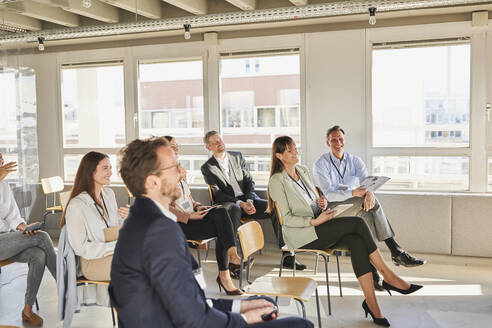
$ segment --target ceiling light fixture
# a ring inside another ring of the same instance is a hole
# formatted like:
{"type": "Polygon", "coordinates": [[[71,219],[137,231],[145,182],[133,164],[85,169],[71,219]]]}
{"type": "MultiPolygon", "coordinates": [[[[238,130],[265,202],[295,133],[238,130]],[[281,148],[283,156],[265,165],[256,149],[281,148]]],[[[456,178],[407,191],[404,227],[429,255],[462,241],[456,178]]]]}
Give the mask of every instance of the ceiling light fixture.
{"type": "Polygon", "coordinates": [[[377,8],[375,7],[371,7],[367,10],[369,10],[370,17],[369,18],[369,24],[371,25],[375,25],[376,23],[376,19],[375,15],[377,8]]]}
{"type": "Polygon", "coordinates": [[[185,29],[184,37],[187,41],[188,40],[191,38],[191,34],[190,31],[191,25],[189,24],[184,24],[184,31],[185,29]]]}
{"type": "Polygon", "coordinates": [[[44,39],[45,41],[44,37],[38,37],[38,47],[39,51],[43,51],[45,50],[44,39]]]}

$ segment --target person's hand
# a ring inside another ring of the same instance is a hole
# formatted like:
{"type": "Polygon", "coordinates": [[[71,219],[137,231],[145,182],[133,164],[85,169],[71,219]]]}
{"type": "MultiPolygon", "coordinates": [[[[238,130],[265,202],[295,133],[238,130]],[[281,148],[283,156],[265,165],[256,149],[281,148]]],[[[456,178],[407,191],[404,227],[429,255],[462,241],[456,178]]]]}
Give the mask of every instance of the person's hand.
{"type": "Polygon", "coordinates": [[[0,166],[0,181],[2,181],[8,174],[13,172],[16,171],[17,163],[15,162],[9,162],[2,166],[0,166]]]}
{"type": "Polygon", "coordinates": [[[315,219],[311,219],[310,224],[314,226],[317,226],[322,224],[332,219],[333,219],[337,212],[336,210],[331,212],[329,208],[324,211],[315,219]]]}
{"type": "Polygon", "coordinates": [[[125,219],[127,218],[129,214],[130,207],[128,204],[122,207],[118,208],[117,213],[118,211],[119,216],[125,219]]]}
{"type": "Polygon", "coordinates": [[[240,201],[239,204],[239,205],[243,210],[246,214],[251,215],[257,212],[253,204],[252,200],[248,200],[247,202],[240,201]]]}
{"type": "Polygon", "coordinates": [[[200,206],[202,205],[196,207],[197,212],[198,211],[206,211],[204,210],[208,211],[212,206],[200,206]]]}
{"type": "MultiPolygon", "coordinates": [[[[246,312],[242,313],[245,317],[248,324],[249,325],[257,323],[263,322],[262,315],[271,313],[274,309],[274,305],[268,301],[264,301],[269,304],[267,306],[253,309],[246,312]]],[[[276,314],[272,314],[272,320],[274,320],[279,316],[278,311],[276,314]]]]}
{"type": "Polygon", "coordinates": [[[358,188],[352,190],[352,196],[361,198],[362,197],[366,194],[367,190],[366,189],[362,187],[358,187],[358,188]]]}
{"type": "Polygon", "coordinates": [[[317,201],[317,205],[323,210],[325,210],[327,208],[328,204],[328,202],[325,195],[322,195],[317,201]]]}
{"type": "MultiPolygon", "coordinates": [[[[35,222],[28,225],[27,225],[24,223],[20,223],[17,227],[16,229],[22,232],[24,232],[26,229],[28,227],[39,223],[40,222],[35,222]]],[[[32,235],[36,234],[38,230],[33,230],[31,231],[27,231],[26,234],[28,235],[32,235]]]]}
{"type": "Polygon", "coordinates": [[[248,312],[249,311],[259,308],[268,307],[273,306],[273,304],[265,299],[254,299],[252,300],[241,300],[240,305],[240,313],[248,312]]]}
{"type": "Polygon", "coordinates": [[[364,210],[367,211],[371,210],[375,206],[376,202],[376,200],[373,192],[369,191],[368,191],[365,196],[364,201],[364,210]]]}
{"type": "Polygon", "coordinates": [[[200,220],[204,218],[208,212],[207,210],[201,210],[203,211],[198,211],[191,213],[189,219],[194,220],[200,220]]]}

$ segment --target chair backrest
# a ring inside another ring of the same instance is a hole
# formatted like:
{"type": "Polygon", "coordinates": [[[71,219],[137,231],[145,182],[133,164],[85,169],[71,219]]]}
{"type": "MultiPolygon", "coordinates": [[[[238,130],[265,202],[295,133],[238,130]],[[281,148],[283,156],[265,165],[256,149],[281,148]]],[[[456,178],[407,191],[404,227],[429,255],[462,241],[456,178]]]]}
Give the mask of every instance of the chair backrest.
{"type": "Polygon", "coordinates": [[[64,184],[63,179],[59,176],[55,176],[53,177],[45,178],[41,179],[41,183],[44,194],[46,194],[58,192],[63,190],[64,188],[64,184]]]}
{"type": "Polygon", "coordinates": [[[250,255],[264,247],[264,237],[262,229],[260,225],[257,221],[251,221],[247,223],[242,225],[238,229],[238,236],[241,246],[242,253],[245,259],[250,256],[250,255]]]}
{"type": "Polygon", "coordinates": [[[61,205],[63,210],[65,210],[67,204],[70,196],[71,191],[64,191],[66,192],[61,192],[57,195],[59,195],[59,199],[60,205],[61,205]]]}
{"type": "Polygon", "coordinates": [[[214,188],[210,185],[208,185],[209,195],[210,201],[212,205],[215,203],[215,192],[214,188]]]}
{"type": "Polygon", "coordinates": [[[277,215],[277,219],[278,219],[280,225],[283,225],[283,219],[277,202],[274,202],[274,207],[277,215]]]}

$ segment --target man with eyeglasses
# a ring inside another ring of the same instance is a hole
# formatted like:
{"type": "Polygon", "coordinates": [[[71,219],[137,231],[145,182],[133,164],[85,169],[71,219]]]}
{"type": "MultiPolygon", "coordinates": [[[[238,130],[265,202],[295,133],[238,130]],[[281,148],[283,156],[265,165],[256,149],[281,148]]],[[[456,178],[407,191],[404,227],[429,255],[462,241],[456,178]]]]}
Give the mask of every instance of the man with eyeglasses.
{"type": "Polygon", "coordinates": [[[144,140],[134,140],[121,151],[120,174],[127,187],[136,198],[120,231],[113,258],[109,291],[112,305],[117,309],[119,327],[208,327],[212,328],[277,327],[312,328],[312,322],[298,318],[288,318],[276,320],[277,314],[273,313],[275,304],[271,299],[238,300],[224,299],[206,299],[204,291],[206,287],[200,268],[190,253],[185,236],[178,224],[176,216],[169,210],[170,204],[181,196],[179,182],[182,178],[176,156],[165,139],[157,138],[144,140]],[[263,321],[262,316],[270,314],[271,321],[263,321]]]}
{"type": "MultiPolygon", "coordinates": [[[[358,157],[344,151],[345,133],[341,126],[336,125],[327,130],[326,138],[326,142],[331,151],[324,154],[314,162],[313,173],[316,183],[321,189],[330,203],[330,208],[339,204],[352,204],[355,206],[344,212],[344,216],[360,216],[366,221],[372,233],[374,238],[380,241],[384,241],[391,252],[393,262],[397,265],[401,265],[407,267],[413,267],[423,265],[426,261],[415,257],[403,250],[394,237],[395,235],[390,223],[386,217],[382,207],[372,192],[358,186],[368,175],[367,169],[364,162],[358,157]]],[[[375,284],[380,279],[376,272],[374,278],[375,284]]]]}

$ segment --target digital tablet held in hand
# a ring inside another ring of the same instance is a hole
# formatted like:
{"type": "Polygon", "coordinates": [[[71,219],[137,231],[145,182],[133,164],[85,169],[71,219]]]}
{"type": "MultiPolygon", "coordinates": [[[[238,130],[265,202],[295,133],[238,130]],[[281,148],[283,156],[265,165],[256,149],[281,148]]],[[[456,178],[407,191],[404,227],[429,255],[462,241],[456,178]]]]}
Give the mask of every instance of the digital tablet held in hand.
{"type": "Polygon", "coordinates": [[[27,232],[40,230],[41,229],[44,227],[44,223],[42,222],[38,222],[38,223],[31,225],[26,228],[23,233],[26,234],[27,232]]]}
{"type": "Polygon", "coordinates": [[[333,213],[331,212],[337,211],[336,215],[333,217],[338,217],[344,212],[348,209],[352,207],[354,205],[352,204],[341,204],[334,207],[335,208],[330,209],[328,213],[333,213]]]}

